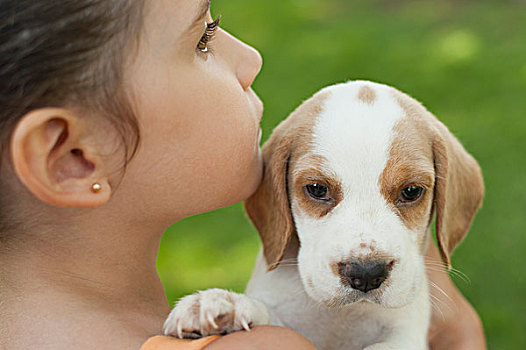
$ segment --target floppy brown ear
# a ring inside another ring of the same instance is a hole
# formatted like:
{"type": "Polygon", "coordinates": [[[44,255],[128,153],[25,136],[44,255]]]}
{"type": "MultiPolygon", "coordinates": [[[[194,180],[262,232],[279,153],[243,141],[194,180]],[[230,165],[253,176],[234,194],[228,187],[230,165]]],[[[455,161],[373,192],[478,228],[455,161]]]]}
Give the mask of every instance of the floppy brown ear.
{"type": "Polygon", "coordinates": [[[262,241],[264,255],[270,270],[275,269],[284,256],[288,243],[295,232],[295,228],[291,212],[287,186],[287,177],[292,137],[284,135],[283,126],[280,130],[275,130],[271,137],[265,144],[262,149],[264,165],[264,172],[262,182],[257,190],[245,203],[245,207],[247,214],[258,231],[262,241]]]}
{"type": "Polygon", "coordinates": [[[438,133],[433,142],[433,150],[436,176],[435,185],[436,232],[439,249],[444,262],[451,269],[450,255],[455,248],[467,234],[472,221],[481,204],[484,193],[484,186],[481,171],[476,161],[462,146],[443,124],[437,121],[438,133]]]}
{"type": "Polygon", "coordinates": [[[325,101],[330,94],[327,90],[321,90],[298,107],[290,116],[277,126],[268,140],[262,148],[264,171],[262,182],[256,191],[245,203],[245,209],[252,222],[258,231],[262,241],[264,255],[270,271],[276,268],[282,259],[292,238],[297,237],[291,210],[288,188],[288,170],[293,151],[297,155],[305,152],[308,147],[308,135],[312,135],[316,118],[321,112],[325,101]]]}

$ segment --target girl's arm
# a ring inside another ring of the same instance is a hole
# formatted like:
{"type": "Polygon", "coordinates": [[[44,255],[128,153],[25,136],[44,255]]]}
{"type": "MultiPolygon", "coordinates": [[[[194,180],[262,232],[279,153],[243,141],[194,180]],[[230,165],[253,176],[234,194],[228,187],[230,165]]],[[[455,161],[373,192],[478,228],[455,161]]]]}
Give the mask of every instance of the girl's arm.
{"type": "Polygon", "coordinates": [[[222,337],[215,341],[205,348],[205,350],[244,350],[248,349],[255,350],[316,350],[316,348],[302,335],[289,329],[275,326],[259,326],[251,329],[250,333],[245,331],[232,333],[222,337]]]}
{"type": "MultiPolygon", "coordinates": [[[[486,343],[482,323],[477,313],[452,282],[445,269],[435,268],[427,270],[428,278],[445,292],[452,299],[450,300],[437,288],[431,285],[430,289],[433,299],[437,298],[441,301],[435,303],[437,307],[433,307],[431,323],[428,335],[431,350],[482,350],[486,349],[486,343]],[[440,310],[436,309],[440,306],[440,310]]],[[[434,244],[430,244],[426,253],[426,260],[437,262],[441,260],[437,249],[434,244]]]]}

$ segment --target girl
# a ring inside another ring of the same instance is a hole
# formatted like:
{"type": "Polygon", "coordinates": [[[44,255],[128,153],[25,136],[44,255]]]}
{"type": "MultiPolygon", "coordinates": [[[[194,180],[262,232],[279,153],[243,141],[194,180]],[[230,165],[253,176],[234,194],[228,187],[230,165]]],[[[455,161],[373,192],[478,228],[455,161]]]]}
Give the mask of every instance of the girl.
{"type": "MultiPolygon", "coordinates": [[[[160,330],[170,308],[154,266],[162,233],[170,225],[185,217],[242,201],[255,191],[262,173],[259,145],[262,104],[250,87],[261,67],[260,53],[225,32],[210,17],[208,0],[80,0],[71,1],[0,0],[0,143],[0,349],[137,349],[160,330]]],[[[429,277],[455,300],[458,307],[434,318],[429,338],[434,349],[483,349],[484,339],[478,316],[451,283],[445,273],[435,272],[429,277]]],[[[143,349],[248,349],[313,349],[306,339],[291,331],[276,327],[264,327],[192,343],[163,337],[151,338],[143,349]]],[[[434,246],[428,254],[438,260],[434,246]]]]}

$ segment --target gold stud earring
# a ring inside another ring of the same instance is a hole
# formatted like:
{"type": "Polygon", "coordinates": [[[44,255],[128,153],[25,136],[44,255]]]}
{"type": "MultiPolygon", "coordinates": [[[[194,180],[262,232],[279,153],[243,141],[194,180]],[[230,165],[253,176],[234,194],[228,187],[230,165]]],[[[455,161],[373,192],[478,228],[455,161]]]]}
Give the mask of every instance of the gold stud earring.
{"type": "Polygon", "coordinates": [[[94,183],[91,187],[91,189],[93,193],[97,193],[101,191],[102,187],[99,183],[94,183]]]}

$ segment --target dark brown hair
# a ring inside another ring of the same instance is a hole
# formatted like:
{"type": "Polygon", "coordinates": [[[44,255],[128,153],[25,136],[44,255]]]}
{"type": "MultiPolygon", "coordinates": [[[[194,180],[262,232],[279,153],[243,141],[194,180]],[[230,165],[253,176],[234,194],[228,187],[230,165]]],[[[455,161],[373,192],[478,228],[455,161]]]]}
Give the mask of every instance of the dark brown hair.
{"type": "MultiPolygon", "coordinates": [[[[0,168],[6,159],[10,136],[20,118],[30,111],[41,107],[57,107],[74,108],[89,112],[86,116],[95,115],[107,118],[121,135],[125,151],[124,167],[136,151],[139,140],[139,127],[129,98],[122,87],[123,68],[133,54],[138,42],[142,19],[143,0],[0,0],[0,168]]],[[[17,226],[13,217],[9,212],[12,208],[2,199],[0,205],[0,235],[11,227],[17,226]]],[[[0,193],[0,199],[8,196],[0,193]]],[[[0,191],[5,189],[2,185],[0,191]]]]}
{"type": "Polygon", "coordinates": [[[139,137],[138,125],[126,95],[120,86],[124,63],[133,46],[132,38],[138,37],[142,14],[142,0],[0,0],[0,147],[5,150],[10,135],[18,120],[29,111],[43,107],[67,107],[72,106],[95,112],[109,118],[122,135],[128,160],[136,150],[139,137]]]}

